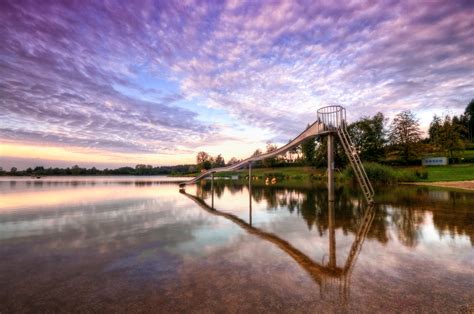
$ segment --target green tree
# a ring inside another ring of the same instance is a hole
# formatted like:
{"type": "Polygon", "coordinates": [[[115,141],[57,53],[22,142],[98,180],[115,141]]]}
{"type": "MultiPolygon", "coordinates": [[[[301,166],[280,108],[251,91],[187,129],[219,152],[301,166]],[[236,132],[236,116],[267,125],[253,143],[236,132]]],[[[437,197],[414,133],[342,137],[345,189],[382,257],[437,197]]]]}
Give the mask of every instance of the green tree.
{"type": "MultiPolygon", "coordinates": [[[[272,167],[276,165],[277,161],[276,157],[272,157],[274,158],[267,158],[263,160],[263,166],[266,167],[272,167]]],[[[277,145],[271,144],[272,143],[267,143],[266,149],[266,153],[270,153],[278,149],[277,145]]]]}
{"type": "MultiPolygon", "coordinates": [[[[257,156],[262,155],[262,151],[259,149],[257,149],[252,155],[252,157],[256,157],[257,156]]],[[[254,162],[253,165],[255,168],[260,167],[262,166],[262,162],[260,161],[256,161],[258,162],[254,162]]]]}
{"type": "MultiPolygon", "coordinates": [[[[81,173],[81,169],[78,165],[74,165],[71,170],[72,175],[80,175],[81,173]]],[[[36,169],[35,168],[35,173],[37,173],[36,169]]]]}
{"type": "Polygon", "coordinates": [[[151,165],[139,164],[135,166],[135,174],[138,175],[152,175],[153,173],[153,168],[151,165]]]}
{"type": "Polygon", "coordinates": [[[466,118],[465,126],[468,132],[468,139],[470,142],[474,142],[474,99],[472,99],[465,109],[464,117],[466,118]]]}
{"type": "Polygon", "coordinates": [[[196,158],[196,162],[198,165],[203,163],[204,161],[209,160],[210,157],[209,154],[203,151],[199,152],[198,151],[196,158]]]}
{"type": "Polygon", "coordinates": [[[214,167],[221,167],[225,166],[225,161],[221,154],[217,154],[219,155],[215,157],[213,161],[214,161],[213,166],[214,167]]]}
{"type": "Polygon", "coordinates": [[[301,145],[301,149],[303,157],[305,164],[310,165],[314,165],[316,150],[316,143],[314,138],[310,138],[310,139],[304,141],[301,145]]]}
{"type": "Polygon", "coordinates": [[[211,168],[212,166],[211,158],[209,154],[205,152],[201,151],[200,153],[199,151],[196,157],[196,163],[199,171],[200,170],[205,169],[207,170],[211,168]]]}
{"type": "Polygon", "coordinates": [[[201,166],[201,170],[202,169],[208,170],[212,168],[212,159],[210,160],[206,160],[199,166],[201,166]]]}
{"type": "MultiPolygon", "coordinates": [[[[288,156],[288,161],[292,163],[298,160],[299,158],[299,154],[301,150],[301,145],[298,145],[293,147],[287,152],[288,156]]],[[[291,142],[291,140],[287,141],[290,142],[291,142]]]]}
{"type": "Polygon", "coordinates": [[[397,114],[391,124],[390,128],[389,143],[391,144],[392,148],[404,162],[408,162],[408,161],[418,157],[420,152],[420,147],[419,143],[421,140],[421,132],[418,119],[415,116],[413,112],[407,110],[397,114]]]}
{"type": "Polygon", "coordinates": [[[44,175],[45,171],[44,167],[42,166],[38,166],[36,167],[32,170],[32,173],[35,175],[44,175]]]}
{"type": "Polygon", "coordinates": [[[440,130],[441,130],[443,122],[442,121],[441,117],[434,115],[428,131],[430,144],[431,143],[436,145],[439,141],[440,130]]]}
{"type": "Polygon", "coordinates": [[[239,161],[237,158],[233,157],[227,162],[227,164],[228,166],[238,163],[239,161]]]}
{"type": "MultiPolygon", "coordinates": [[[[316,143],[314,138],[310,138],[302,142],[301,146],[301,150],[303,157],[303,159],[306,165],[314,165],[315,160],[316,148],[316,143]]],[[[311,126],[308,124],[306,128],[307,129],[311,126]]]]}
{"type": "Polygon", "coordinates": [[[461,133],[464,128],[463,126],[453,119],[447,114],[444,119],[443,123],[440,129],[436,144],[438,144],[449,156],[451,158],[455,157],[455,152],[459,152],[465,149],[464,142],[461,138],[461,133]]]}
{"type": "Polygon", "coordinates": [[[367,161],[379,161],[384,155],[385,146],[386,142],[385,125],[387,121],[383,114],[379,112],[372,117],[365,117],[351,124],[348,128],[352,140],[359,152],[362,160],[367,161]]]}

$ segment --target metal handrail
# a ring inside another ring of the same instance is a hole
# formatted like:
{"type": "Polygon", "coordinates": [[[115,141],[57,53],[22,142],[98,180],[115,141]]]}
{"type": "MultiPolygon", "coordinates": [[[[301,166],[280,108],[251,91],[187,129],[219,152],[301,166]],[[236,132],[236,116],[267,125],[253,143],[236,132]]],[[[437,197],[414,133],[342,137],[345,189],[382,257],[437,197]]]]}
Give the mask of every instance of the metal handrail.
{"type": "Polygon", "coordinates": [[[345,123],[346,119],[346,112],[345,108],[339,105],[332,105],[326,106],[321,108],[317,110],[318,121],[324,123],[329,130],[335,130],[340,127],[345,123]]]}

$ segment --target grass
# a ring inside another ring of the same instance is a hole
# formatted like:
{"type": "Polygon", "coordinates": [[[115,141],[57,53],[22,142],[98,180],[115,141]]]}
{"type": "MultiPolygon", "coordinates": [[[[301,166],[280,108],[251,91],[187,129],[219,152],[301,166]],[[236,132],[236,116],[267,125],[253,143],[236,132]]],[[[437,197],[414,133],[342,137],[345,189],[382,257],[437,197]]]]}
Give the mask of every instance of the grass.
{"type": "Polygon", "coordinates": [[[427,179],[417,179],[416,182],[428,182],[451,181],[459,181],[474,180],[474,164],[461,164],[457,165],[439,166],[424,167],[423,169],[427,171],[428,175],[427,179]]]}
{"type": "MultiPolygon", "coordinates": [[[[400,182],[429,182],[474,180],[474,164],[466,164],[442,166],[421,167],[391,167],[373,163],[365,163],[365,167],[370,179],[375,183],[379,183],[386,184],[400,182]]],[[[252,176],[262,179],[275,177],[280,181],[282,180],[299,182],[304,181],[325,180],[326,173],[326,169],[317,169],[310,167],[279,167],[277,168],[258,168],[252,169],[252,176]]],[[[215,173],[215,177],[228,177],[238,175],[240,179],[244,179],[248,174],[248,169],[244,169],[232,172],[215,173]]],[[[336,172],[336,178],[339,180],[349,180],[352,174],[350,169],[346,169],[343,173],[336,172]]],[[[194,177],[198,174],[190,174],[186,176],[194,177]]]]}
{"type": "MultiPolygon", "coordinates": [[[[252,168],[252,176],[260,178],[275,177],[281,179],[285,179],[304,180],[318,178],[325,176],[325,169],[317,169],[310,167],[279,167],[277,168],[252,168]]],[[[248,175],[248,169],[243,169],[233,172],[224,172],[215,174],[216,177],[226,177],[234,175],[239,175],[240,177],[244,177],[248,175]]]]}
{"type": "MultiPolygon", "coordinates": [[[[317,169],[310,167],[277,167],[275,168],[252,168],[252,176],[263,178],[268,177],[281,177],[291,179],[307,179],[311,177],[320,176],[324,176],[326,171],[325,169],[317,169]]],[[[213,175],[216,177],[228,177],[236,175],[239,175],[240,177],[244,177],[248,175],[248,168],[244,168],[236,171],[224,172],[220,172],[213,175]]],[[[191,173],[183,175],[175,175],[180,176],[193,177],[198,175],[198,173],[191,173]]]]}

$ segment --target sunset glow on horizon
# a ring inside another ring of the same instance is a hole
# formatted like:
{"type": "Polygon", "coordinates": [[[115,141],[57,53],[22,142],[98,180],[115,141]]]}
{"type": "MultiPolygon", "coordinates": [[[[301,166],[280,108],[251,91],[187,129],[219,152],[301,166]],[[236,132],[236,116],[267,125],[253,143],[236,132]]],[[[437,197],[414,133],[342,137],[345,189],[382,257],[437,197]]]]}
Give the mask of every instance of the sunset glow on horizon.
{"type": "Polygon", "coordinates": [[[6,169],[15,166],[21,169],[35,166],[60,167],[76,165],[103,168],[141,164],[162,165],[193,164],[199,151],[223,155],[225,159],[247,157],[258,148],[264,150],[266,143],[285,144],[316,119],[316,109],[329,104],[341,104],[347,108],[349,122],[379,112],[390,118],[403,110],[413,110],[425,131],[434,114],[460,114],[474,96],[474,1],[217,1],[70,2],[10,1],[0,2],[0,69],[0,167],[6,169]]]}

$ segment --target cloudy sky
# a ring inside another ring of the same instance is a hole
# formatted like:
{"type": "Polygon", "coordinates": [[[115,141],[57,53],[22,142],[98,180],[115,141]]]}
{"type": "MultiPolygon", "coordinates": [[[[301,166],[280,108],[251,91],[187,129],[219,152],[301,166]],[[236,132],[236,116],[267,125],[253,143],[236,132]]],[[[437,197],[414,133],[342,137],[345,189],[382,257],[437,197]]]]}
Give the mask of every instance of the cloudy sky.
{"type": "Polygon", "coordinates": [[[380,111],[389,117],[405,109],[414,110],[425,128],[435,113],[460,114],[474,95],[474,1],[247,1],[34,1],[2,0],[0,5],[0,166],[5,167],[92,165],[114,167],[143,163],[165,165],[194,162],[196,153],[203,150],[215,155],[221,152],[226,159],[245,157],[268,142],[282,144],[297,135],[307,124],[315,120],[317,108],[329,104],[341,104],[347,107],[350,121],[380,111]]]}

